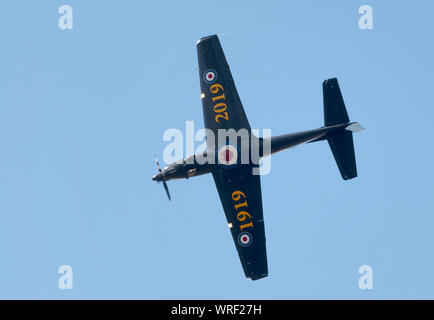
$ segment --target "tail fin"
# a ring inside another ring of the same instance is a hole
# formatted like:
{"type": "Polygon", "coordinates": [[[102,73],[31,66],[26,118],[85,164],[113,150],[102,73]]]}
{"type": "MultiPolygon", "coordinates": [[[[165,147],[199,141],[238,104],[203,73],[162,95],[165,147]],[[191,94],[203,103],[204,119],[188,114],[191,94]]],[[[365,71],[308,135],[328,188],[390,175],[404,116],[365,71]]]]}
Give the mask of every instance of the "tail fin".
{"type": "Polygon", "coordinates": [[[348,123],[348,125],[345,130],[341,130],[331,133],[326,136],[334,157],[343,179],[348,180],[357,177],[357,172],[353,139],[352,133],[362,129],[358,123],[350,123],[348,115],[340,89],[337,79],[333,78],[323,82],[324,119],[325,123],[325,126],[331,126],[348,123]]]}

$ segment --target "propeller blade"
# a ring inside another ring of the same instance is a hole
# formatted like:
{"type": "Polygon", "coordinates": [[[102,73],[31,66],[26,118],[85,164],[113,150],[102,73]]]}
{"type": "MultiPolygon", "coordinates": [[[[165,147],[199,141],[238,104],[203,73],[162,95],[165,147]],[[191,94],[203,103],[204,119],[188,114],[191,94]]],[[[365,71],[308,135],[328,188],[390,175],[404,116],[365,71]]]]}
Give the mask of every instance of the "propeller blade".
{"type": "MultiPolygon", "coordinates": [[[[164,179],[164,174],[162,174],[162,180],[161,180],[163,183],[164,188],[168,197],[169,201],[171,201],[171,197],[169,192],[168,187],[165,180],[164,179]]],[[[162,173],[162,169],[161,168],[158,160],[155,154],[154,155],[154,159],[157,165],[157,167],[160,173],[162,173]]],[[[158,182],[160,182],[159,180],[158,182]]]]}
{"type": "Polygon", "coordinates": [[[157,170],[158,168],[159,172],[162,172],[159,162],[154,152],[154,159],[157,165],[157,170]]]}
{"type": "Polygon", "coordinates": [[[171,201],[171,197],[169,192],[168,187],[166,183],[167,182],[163,180],[162,183],[163,181],[163,185],[168,197],[169,201],[171,201]]]}

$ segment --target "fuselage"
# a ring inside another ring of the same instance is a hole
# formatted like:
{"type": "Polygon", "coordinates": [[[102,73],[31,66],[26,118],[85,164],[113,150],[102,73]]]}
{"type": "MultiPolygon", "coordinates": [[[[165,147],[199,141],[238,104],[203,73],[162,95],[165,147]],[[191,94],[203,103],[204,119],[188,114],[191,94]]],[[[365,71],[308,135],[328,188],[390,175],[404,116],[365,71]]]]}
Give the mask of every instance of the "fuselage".
{"type": "Polygon", "coordinates": [[[197,161],[198,158],[202,158],[209,151],[205,151],[204,153],[192,155],[192,156],[185,158],[181,161],[175,162],[165,167],[162,171],[153,176],[152,180],[156,181],[160,181],[165,180],[165,181],[177,179],[189,178],[195,176],[202,175],[208,173],[210,173],[215,165],[214,164],[204,163],[197,161]]]}
{"type": "MultiPolygon", "coordinates": [[[[346,123],[338,125],[331,126],[305,131],[282,135],[264,139],[260,138],[257,144],[248,143],[247,145],[242,145],[238,150],[239,158],[242,158],[240,155],[248,155],[248,159],[242,162],[238,159],[237,163],[233,164],[232,166],[244,164],[251,165],[258,165],[260,158],[268,156],[275,153],[304,143],[318,141],[322,140],[327,134],[331,134],[338,131],[344,130],[351,123],[346,123]]],[[[193,155],[171,164],[167,166],[159,173],[153,176],[152,180],[157,181],[166,181],[170,180],[188,178],[209,173],[225,165],[220,162],[217,155],[218,153],[216,146],[211,146],[204,152],[193,155]]],[[[251,134],[251,140],[258,139],[251,134]]]]}

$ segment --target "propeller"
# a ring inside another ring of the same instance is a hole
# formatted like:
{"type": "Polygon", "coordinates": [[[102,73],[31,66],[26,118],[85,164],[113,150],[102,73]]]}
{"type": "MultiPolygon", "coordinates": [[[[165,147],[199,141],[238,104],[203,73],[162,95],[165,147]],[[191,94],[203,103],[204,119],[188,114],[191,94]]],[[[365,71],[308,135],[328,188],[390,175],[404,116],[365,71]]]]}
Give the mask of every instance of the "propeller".
{"type": "MultiPolygon", "coordinates": [[[[158,170],[162,177],[161,182],[162,180],[163,186],[164,188],[168,197],[169,201],[171,201],[171,197],[169,192],[168,187],[165,180],[164,179],[164,175],[162,171],[161,167],[157,158],[155,154],[154,155],[154,159],[156,163],[157,167],[158,170]]],[[[160,182],[159,180],[158,182],[160,182]]]]}

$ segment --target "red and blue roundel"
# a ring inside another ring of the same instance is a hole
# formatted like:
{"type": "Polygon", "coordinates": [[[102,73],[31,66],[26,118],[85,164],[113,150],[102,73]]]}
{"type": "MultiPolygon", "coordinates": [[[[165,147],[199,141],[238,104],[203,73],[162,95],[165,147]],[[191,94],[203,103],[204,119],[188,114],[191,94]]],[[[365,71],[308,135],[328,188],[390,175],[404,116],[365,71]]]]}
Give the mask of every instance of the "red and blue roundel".
{"type": "Polygon", "coordinates": [[[241,232],[238,237],[238,241],[241,246],[245,247],[249,246],[252,242],[252,237],[250,233],[246,232],[241,232]]]}
{"type": "Polygon", "coordinates": [[[217,74],[215,70],[209,69],[204,74],[204,81],[210,84],[214,83],[215,82],[217,78],[217,74]]]}
{"type": "Polygon", "coordinates": [[[233,146],[228,144],[228,145],[223,146],[218,152],[217,157],[218,163],[225,166],[232,166],[236,164],[237,164],[238,157],[238,153],[237,149],[233,146]]]}

